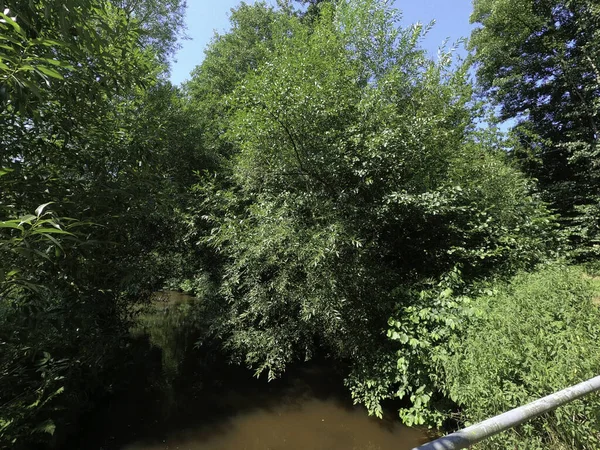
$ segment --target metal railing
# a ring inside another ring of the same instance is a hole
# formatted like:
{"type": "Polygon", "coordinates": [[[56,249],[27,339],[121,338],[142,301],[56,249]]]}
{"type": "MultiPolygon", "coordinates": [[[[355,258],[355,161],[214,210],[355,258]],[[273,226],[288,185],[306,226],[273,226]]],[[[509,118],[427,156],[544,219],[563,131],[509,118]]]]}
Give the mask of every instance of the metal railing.
{"type": "Polygon", "coordinates": [[[586,395],[600,390],[600,376],[591,379],[542,398],[489,419],[423,445],[412,450],[455,450],[464,449],[483,440],[527,421],[586,395]]]}

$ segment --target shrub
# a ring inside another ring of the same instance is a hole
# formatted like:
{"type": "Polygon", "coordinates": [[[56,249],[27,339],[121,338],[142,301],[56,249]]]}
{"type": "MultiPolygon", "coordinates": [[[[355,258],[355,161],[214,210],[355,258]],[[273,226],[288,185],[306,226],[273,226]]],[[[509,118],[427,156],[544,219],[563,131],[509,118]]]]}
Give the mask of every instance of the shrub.
{"type": "MultiPolygon", "coordinates": [[[[550,266],[534,273],[517,275],[510,284],[501,285],[474,300],[473,304],[477,312],[462,335],[450,341],[455,355],[447,359],[444,367],[449,397],[461,407],[464,424],[477,422],[596,376],[600,371],[600,310],[593,304],[594,288],[592,282],[579,267],[550,266]]],[[[600,449],[600,395],[592,394],[480,444],[480,448],[573,449],[600,449]]]]}

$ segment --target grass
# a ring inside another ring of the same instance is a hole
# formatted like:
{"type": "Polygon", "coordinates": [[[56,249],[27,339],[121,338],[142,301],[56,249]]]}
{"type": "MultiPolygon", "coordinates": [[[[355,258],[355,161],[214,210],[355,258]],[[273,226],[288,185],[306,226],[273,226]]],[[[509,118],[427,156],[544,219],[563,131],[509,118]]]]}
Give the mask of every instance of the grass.
{"type": "Polygon", "coordinates": [[[592,285],[593,285],[594,293],[592,300],[594,304],[599,305],[600,305],[600,277],[598,276],[593,276],[589,279],[591,279],[592,285]]]}
{"type": "Polygon", "coordinates": [[[600,262],[596,262],[592,263],[584,264],[585,276],[591,283],[593,290],[593,295],[592,299],[593,303],[600,306],[600,262]]]}

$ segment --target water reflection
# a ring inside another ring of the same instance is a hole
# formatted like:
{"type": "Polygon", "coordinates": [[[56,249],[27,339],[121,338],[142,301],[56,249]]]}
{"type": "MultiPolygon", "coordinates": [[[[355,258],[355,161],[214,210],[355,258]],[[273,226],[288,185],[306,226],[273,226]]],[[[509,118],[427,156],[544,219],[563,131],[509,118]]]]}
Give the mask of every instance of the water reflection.
{"type": "Polygon", "coordinates": [[[231,418],[217,423],[176,433],[157,443],[140,443],[125,447],[129,450],[164,450],[168,449],[193,450],[227,450],[231,449],[248,450],[354,450],[397,450],[410,449],[425,441],[421,433],[392,423],[366,417],[364,410],[348,408],[336,401],[307,398],[294,405],[283,404],[267,409],[262,408],[237,414],[233,413],[231,418]]]}
{"type": "MultiPolygon", "coordinates": [[[[391,411],[386,420],[367,417],[364,408],[352,406],[341,386],[341,379],[332,371],[317,364],[294,368],[293,374],[271,383],[261,380],[252,379],[247,372],[243,375],[239,372],[219,389],[198,399],[209,414],[194,424],[182,418],[188,424],[177,430],[171,430],[157,439],[143,439],[133,444],[125,446],[123,450],[280,450],[354,450],[398,450],[411,449],[427,440],[422,431],[406,428],[395,420],[391,411]]],[[[190,409],[191,417],[197,413],[190,409]]]]}
{"type": "Polygon", "coordinates": [[[175,291],[161,291],[154,294],[150,305],[139,315],[137,324],[132,331],[133,336],[147,336],[151,345],[161,350],[163,371],[166,383],[172,383],[179,372],[180,366],[191,345],[193,345],[192,333],[193,329],[193,319],[190,315],[190,310],[196,300],[194,297],[175,291]]]}
{"type": "MultiPolygon", "coordinates": [[[[103,405],[99,405],[81,425],[79,433],[63,449],[116,450],[250,450],[399,450],[410,449],[428,440],[423,432],[404,427],[395,419],[396,413],[388,411],[386,420],[369,418],[363,407],[353,407],[343,383],[343,377],[324,362],[298,365],[290,368],[285,376],[270,383],[263,379],[258,380],[248,371],[207,355],[193,345],[195,341],[190,332],[194,327],[190,308],[200,305],[196,299],[178,293],[164,292],[155,298],[149,310],[142,313],[134,334],[147,339],[158,354],[158,366],[162,368],[159,382],[145,370],[130,375],[135,380],[130,390],[113,396],[103,405]]],[[[148,368],[152,369],[152,359],[146,359],[148,368]]]]}

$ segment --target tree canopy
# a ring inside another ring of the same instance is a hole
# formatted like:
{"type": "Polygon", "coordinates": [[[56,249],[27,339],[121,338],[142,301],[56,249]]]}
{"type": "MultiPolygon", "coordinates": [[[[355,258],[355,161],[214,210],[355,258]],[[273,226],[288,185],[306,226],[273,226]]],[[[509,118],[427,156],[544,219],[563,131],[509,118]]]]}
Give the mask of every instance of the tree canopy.
{"type": "MultiPolygon", "coordinates": [[[[132,367],[139,362],[133,330],[153,291],[169,288],[195,293],[198,305],[172,342],[191,334],[198,345],[271,380],[303,361],[319,357],[343,371],[350,397],[380,418],[385,400],[395,399],[404,424],[435,426],[444,430],[479,420],[577,382],[598,371],[597,269],[567,268],[567,262],[598,259],[599,218],[598,116],[600,92],[600,8],[590,0],[475,0],[472,21],[479,24],[470,41],[471,56],[464,62],[443,47],[435,60],[420,45],[427,26],[400,27],[400,12],[384,0],[313,1],[241,4],[231,12],[231,30],[214,36],[188,82],[178,88],[167,81],[170,62],[184,34],[184,0],[34,0],[7,2],[0,21],[0,446],[21,449],[52,444],[52,435],[64,433],[70,421],[108,393],[124,389],[132,367]],[[490,107],[515,124],[508,139],[483,114],[490,107]]],[[[597,448],[598,400],[591,397],[484,444],[491,448],[597,448]]],[[[171,379],[178,374],[172,360],[162,368],[171,379]]]]}
{"type": "MultiPolygon", "coordinates": [[[[317,20],[308,23],[295,16],[275,16],[264,63],[246,76],[224,100],[228,106],[223,138],[234,150],[227,185],[203,182],[197,187],[205,196],[213,229],[205,241],[224,256],[221,294],[231,307],[220,318],[229,348],[259,373],[267,369],[271,378],[282,372],[289,363],[324,350],[338,359],[351,361],[353,369],[348,381],[355,399],[366,404],[373,413],[381,414],[379,400],[396,396],[402,379],[410,381],[422,363],[416,360],[414,368],[396,371],[396,355],[406,343],[387,340],[388,323],[397,311],[415,306],[408,292],[426,290],[427,280],[444,278],[448,273],[461,273],[459,283],[505,270],[529,267],[545,257],[552,234],[551,220],[542,203],[530,196],[528,182],[480,139],[474,125],[478,112],[471,104],[471,88],[464,74],[467,66],[452,72],[448,55],[437,63],[429,60],[417,46],[422,28],[397,29],[395,11],[381,2],[349,2],[337,8],[325,3],[317,20]]],[[[229,42],[235,42],[236,28],[229,42]]]]}
{"type": "Polygon", "coordinates": [[[523,145],[513,153],[527,173],[538,179],[547,199],[570,224],[574,242],[582,255],[598,252],[599,157],[600,64],[600,9],[597,2],[584,0],[563,1],[543,0],[528,2],[496,0],[476,0],[471,21],[481,26],[474,31],[470,42],[477,71],[478,82],[486,96],[500,106],[500,119],[515,119],[514,131],[523,145]]]}

